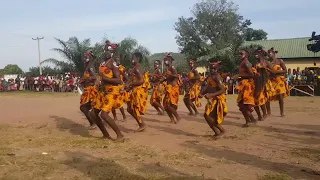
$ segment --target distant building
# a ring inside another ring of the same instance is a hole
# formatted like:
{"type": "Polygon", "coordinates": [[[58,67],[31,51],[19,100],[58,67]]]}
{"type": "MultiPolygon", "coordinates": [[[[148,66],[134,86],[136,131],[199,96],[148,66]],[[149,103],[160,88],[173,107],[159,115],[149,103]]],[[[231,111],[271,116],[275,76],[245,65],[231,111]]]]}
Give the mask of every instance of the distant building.
{"type": "Polygon", "coordinates": [[[279,59],[283,59],[287,67],[288,68],[295,69],[300,66],[300,69],[304,69],[306,67],[319,67],[320,65],[320,52],[315,54],[314,53],[307,50],[307,44],[310,44],[309,37],[305,37],[301,38],[281,39],[270,40],[252,41],[248,41],[243,44],[246,46],[255,44],[263,46],[265,50],[267,50],[273,47],[274,47],[274,49],[278,51],[277,56],[279,59]]]}
{"type": "Polygon", "coordinates": [[[3,78],[7,81],[10,79],[16,79],[18,76],[18,74],[14,74],[10,75],[4,75],[3,78]]]}

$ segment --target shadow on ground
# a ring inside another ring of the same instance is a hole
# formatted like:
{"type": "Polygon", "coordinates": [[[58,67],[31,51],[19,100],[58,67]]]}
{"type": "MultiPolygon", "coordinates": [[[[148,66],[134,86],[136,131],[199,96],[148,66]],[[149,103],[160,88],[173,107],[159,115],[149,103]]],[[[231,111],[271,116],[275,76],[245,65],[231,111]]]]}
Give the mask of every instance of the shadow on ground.
{"type": "Polygon", "coordinates": [[[177,171],[168,167],[162,167],[161,165],[157,167],[147,165],[143,167],[138,171],[145,172],[146,168],[153,170],[156,170],[157,173],[165,174],[165,176],[153,177],[153,176],[149,178],[134,174],[130,172],[124,167],[115,162],[115,161],[103,158],[98,158],[89,154],[81,152],[73,152],[69,151],[64,153],[68,159],[63,163],[68,166],[81,172],[93,180],[145,180],[149,179],[166,180],[199,180],[205,178],[200,177],[190,176],[186,174],[177,171]],[[172,175],[177,174],[179,175],[172,175]]]}
{"type": "Polygon", "coordinates": [[[72,134],[75,135],[79,135],[83,137],[92,137],[89,132],[87,128],[82,125],[75,122],[69,119],[63,117],[55,116],[51,115],[53,116],[49,116],[52,120],[53,118],[56,123],[56,127],[61,131],[68,131],[72,134]]]}
{"type": "Polygon", "coordinates": [[[225,149],[213,148],[206,145],[203,145],[199,144],[195,145],[190,143],[184,143],[183,146],[187,148],[193,149],[199,153],[206,155],[210,157],[217,158],[219,159],[222,158],[241,164],[249,165],[250,166],[268,170],[273,171],[279,173],[283,173],[288,175],[292,177],[293,178],[301,178],[310,180],[315,179],[315,180],[320,178],[319,174],[318,176],[308,172],[314,172],[314,170],[305,167],[295,166],[295,165],[276,162],[272,162],[267,160],[261,159],[261,158],[257,156],[239,152],[231,151],[233,150],[225,149]]]}
{"type": "Polygon", "coordinates": [[[159,130],[160,131],[161,131],[172,134],[177,135],[181,135],[193,137],[197,137],[199,136],[192,133],[186,132],[177,128],[175,128],[160,126],[148,125],[148,127],[159,130]]]}

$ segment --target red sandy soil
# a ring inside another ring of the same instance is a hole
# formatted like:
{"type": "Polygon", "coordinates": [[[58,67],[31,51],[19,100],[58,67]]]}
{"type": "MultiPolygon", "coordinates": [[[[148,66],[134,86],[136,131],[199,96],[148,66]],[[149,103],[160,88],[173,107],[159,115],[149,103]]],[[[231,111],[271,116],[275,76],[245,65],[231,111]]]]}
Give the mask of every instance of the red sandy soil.
{"type": "MultiPolygon", "coordinates": [[[[26,179],[90,179],[94,180],[103,179],[217,179],[247,180],[256,179],[304,179],[308,180],[320,179],[320,97],[288,97],[285,102],[285,118],[280,118],[278,103],[272,103],[272,116],[253,127],[241,128],[244,120],[235,103],[235,96],[228,96],[228,106],[229,112],[223,124],[227,132],[225,136],[217,140],[211,137],[212,132],[202,116],[190,117],[181,99],[178,111],[182,118],[180,124],[170,124],[168,116],[158,116],[150,105],[143,119],[149,127],[144,132],[138,133],[133,132],[138,127],[135,121],[129,114],[126,122],[117,121],[127,140],[122,143],[115,143],[100,138],[102,135],[99,130],[87,130],[88,122],[79,110],[79,96],[74,94],[66,94],[8,93],[0,95],[0,179],[26,179]],[[42,151],[48,153],[43,155],[42,151]]],[[[198,109],[202,115],[206,100],[202,100],[203,107],[198,109]]],[[[118,119],[123,118],[118,111],[118,119]]],[[[108,128],[114,138],[115,134],[108,128]]]]}

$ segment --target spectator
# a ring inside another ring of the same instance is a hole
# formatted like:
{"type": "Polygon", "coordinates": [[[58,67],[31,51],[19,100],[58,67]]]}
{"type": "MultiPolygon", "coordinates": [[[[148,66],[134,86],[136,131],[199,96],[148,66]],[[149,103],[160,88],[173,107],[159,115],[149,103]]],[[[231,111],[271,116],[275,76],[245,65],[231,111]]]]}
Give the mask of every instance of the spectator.
{"type": "Polygon", "coordinates": [[[287,82],[288,84],[292,84],[293,78],[294,77],[291,71],[291,68],[288,69],[287,82]]]}

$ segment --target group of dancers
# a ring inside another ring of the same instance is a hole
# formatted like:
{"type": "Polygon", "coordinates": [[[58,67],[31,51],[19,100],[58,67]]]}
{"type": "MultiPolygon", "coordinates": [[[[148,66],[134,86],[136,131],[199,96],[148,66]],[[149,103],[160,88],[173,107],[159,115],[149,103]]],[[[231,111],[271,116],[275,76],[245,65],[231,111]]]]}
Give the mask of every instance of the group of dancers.
{"type": "MultiPolygon", "coordinates": [[[[143,57],[140,52],[133,53],[131,62],[134,67],[128,72],[120,63],[120,57],[113,57],[118,45],[106,40],[104,47],[103,61],[100,65],[98,75],[96,75],[94,64],[95,56],[92,51],[85,53],[85,71],[81,79],[80,83],[84,89],[80,102],[80,109],[89,121],[91,128],[98,127],[101,131],[104,138],[112,139],[105,127],[103,121],[107,123],[115,132],[117,136],[114,140],[121,141],[124,137],[115,121],[117,118],[115,109],[119,109],[125,120],[126,116],[123,105],[127,104],[127,112],[136,120],[139,127],[136,131],[140,132],[146,129],[147,126],[140,116],[146,113],[148,101],[148,92],[152,88],[152,94],[150,99],[150,103],[157,111],[159,115],[167,114],[172,123],[178,123],[181,119],[177,111],[180,93],[180,87],[183,86],[185,93],[183,101],[189,111],[191,116],[197,116],[199,113],[197,109],[202,106],[200,99],[204,97],[207,101],[204,113],[204,117],[208,124],[214,132],[214,137],[218,137],[225,133],[225,129],[221,125],[228,111],[227,107],[225,86],[220,73],[221,62],[208,62],[209,73],[206,77],[202,77],[196,69],[196,60],[190,59],[189,61],[190,71],[183,81],[173,65],[174,59],[170,54],[166,54],[163,60],[166,67],[165,74],[160,70],[161,62],[159,59],[154,62],[154,71],[151,75],[149,72],[144,72],[140,64],[143,57]],[[110,117],[110,111],[113,115],[113,118],[110,117]]],[[[288,88],[285,77],[286,69],[284,62],[276,58],[276,52],[272,48],[266,52],[260,48],[255,52],[256,64],[253,66],[248,60],[248,52],[244,50],[240,50],[240,56],[242,60],[239,67],[239,74],[232,77],[235,80],[239,80],[237,104],[246,121],[243,127],[248,127],[250,123],[256,123],[257,121],[251,113],[255,110],[258,116],[258,120],[264,120],[267,116],[271,114],[270,105],[270,101],[276,100],[279,101],[281,116],[284,116],[283,105],[283,100],[288,94],[288,88]],[[263,111],[261,116],[260,109],[263,111]]]]}

